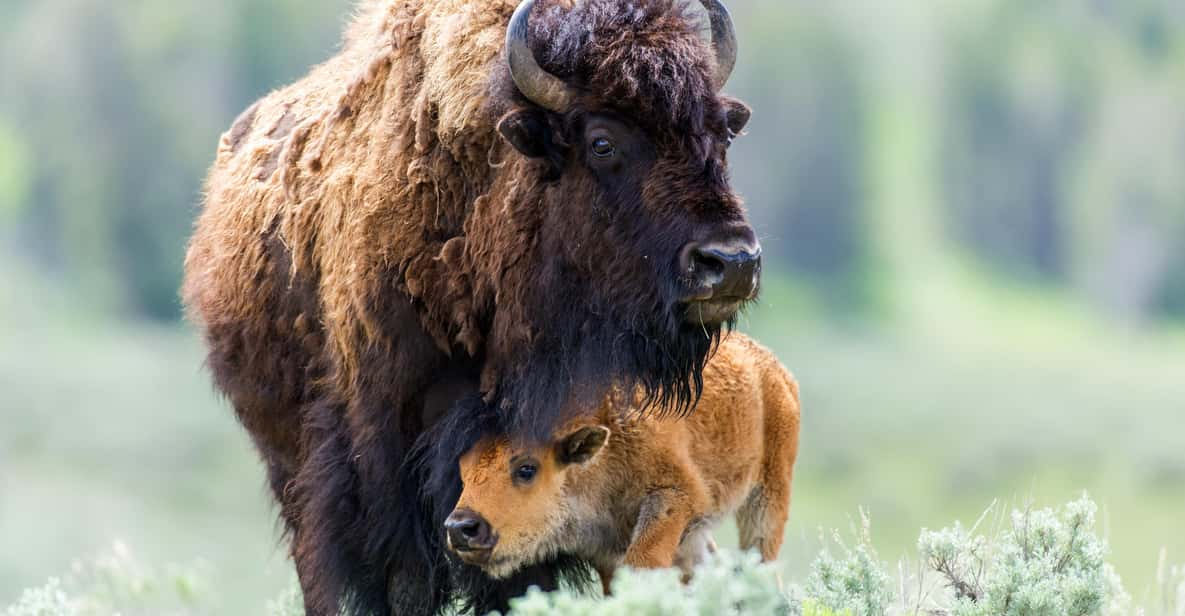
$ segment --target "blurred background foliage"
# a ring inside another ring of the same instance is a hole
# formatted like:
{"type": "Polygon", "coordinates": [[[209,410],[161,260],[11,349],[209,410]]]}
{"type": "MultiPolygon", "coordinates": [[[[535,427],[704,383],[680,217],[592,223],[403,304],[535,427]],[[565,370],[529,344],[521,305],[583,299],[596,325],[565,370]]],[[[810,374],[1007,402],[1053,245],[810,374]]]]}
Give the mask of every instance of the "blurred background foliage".
{"type": "MultiPolygon", "coordinates": [[[[765,296],[742,326],[778,351],[805,386],[805,432],[785,561],[791,573],[802,573],[817,544],[817,526],[838,526],[861,504],[871,508],[884,557],[895,559],[924,526],[973,519],[994,498],[1063,502],[1085,487],[1103,505],[1116,561],[1134,595],[1152,581],[1159,549],[1185,561],[1185,4],[1175,0],[974,0],[864,3],[793,0],[733,0],[743,51],[730,89],[757,110],[748,135],[733,148],[733,172],[767,247],[765,296]]],[[[126,0],[0,0],[0,546],[0,604],[118,536],[164,560],[209,559],[236,613],[253,613],[288,577],[259,467],[241,430],[202,372],[200,343],[180,319],[177,290],[186,240],[218,137],[242,108],[331,54],[351,7],[347,0],[126,0]]]]}

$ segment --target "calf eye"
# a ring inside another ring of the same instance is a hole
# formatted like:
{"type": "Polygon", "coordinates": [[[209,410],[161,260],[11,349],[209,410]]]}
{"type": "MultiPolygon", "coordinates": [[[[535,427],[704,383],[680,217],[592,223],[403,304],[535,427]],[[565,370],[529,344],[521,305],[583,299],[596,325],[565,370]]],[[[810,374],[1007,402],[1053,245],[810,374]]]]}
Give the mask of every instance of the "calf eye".
{"type": "Polygon", "coordinates": [[[610,158],[615,152],[615,146],[611,141],[602,137],[593,140],[590,148],[594,156],[598,158],[610,158]]]}
{"type": "Polygon", "coordinates": [[[536,475],[538,470],[536,466],[532,464],[522,464],[515,470],[514,475],[516,480],[521,483],[528,483],[532,481],[536,475]]]}

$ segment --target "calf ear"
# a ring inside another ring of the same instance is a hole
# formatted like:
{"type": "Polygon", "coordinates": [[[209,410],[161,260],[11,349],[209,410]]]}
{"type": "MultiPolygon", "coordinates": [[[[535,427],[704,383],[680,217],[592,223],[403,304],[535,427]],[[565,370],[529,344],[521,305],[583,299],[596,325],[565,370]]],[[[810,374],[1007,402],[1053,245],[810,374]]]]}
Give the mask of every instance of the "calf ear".
{"type": "Polygon", "coordinates": [[[498,131],[512,146],[525,156],[532,158],[538,158],[547,156],[552,144],[552,137],[551,130],[546,117],[542,111],[531,109],[523,109],[510,112],[501,119],[498,125],[498,131]]]}
{"type": "Polygon", "coordinates": [[[558,446],[558,456],[560,464],[583,464],[592,458],[605,444],[610,434],[609,429],[603,426],[589,426],[583,428],[563,439],[558,446]]]}

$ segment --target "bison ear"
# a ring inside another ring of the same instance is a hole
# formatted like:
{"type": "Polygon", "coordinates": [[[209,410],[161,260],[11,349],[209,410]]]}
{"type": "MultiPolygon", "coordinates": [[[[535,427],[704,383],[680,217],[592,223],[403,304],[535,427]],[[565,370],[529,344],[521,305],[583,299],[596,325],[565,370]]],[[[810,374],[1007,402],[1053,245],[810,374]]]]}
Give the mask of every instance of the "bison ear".
{"type": "Polygon", "coordinates": [[[740,136],[747,125],[752,115],[752,110],[748,105],[737,99],[727,98],[724,103],[727,126],[732,136],[740,136]]]}
{"type": "Polygon", "coordinates": [[[510,113],[503,117],[498,125],[498,132],[523,155],[532,158],[540,158],[548,155],[551,144],[551,130],[546,117],[542,111],[531,109],[522,109],[510,113]]]}
{"type": "Polygon", "coordinates": [[[557,453],[560,463],[565,465],[574,464],[583,464],[592,458],[605,444],[610,433],[609,429],[603,426],[590,426],[581,429],[565,438],[560,442],[557,453]]]}

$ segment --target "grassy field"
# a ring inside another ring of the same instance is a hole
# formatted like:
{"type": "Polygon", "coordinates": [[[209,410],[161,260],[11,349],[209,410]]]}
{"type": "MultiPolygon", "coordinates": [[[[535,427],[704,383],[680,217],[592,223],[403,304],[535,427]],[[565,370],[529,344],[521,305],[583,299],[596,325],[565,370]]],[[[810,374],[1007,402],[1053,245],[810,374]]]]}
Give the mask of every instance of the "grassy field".
{"type": "MultiPolygon", "coordinates": [[[[1161,548],[1174,563],[1185,560],[1185,346],[1177,334],[1148,335],[1110,331],[1041,300],[1008,302],[1010,313],[956,309],[940,318],[898,319],[875,324],[822,325],[811,308],[793,304],[793,289],[774,287],[743,326],[776,351],[803,383],[804,433],[784,560],[791,579],[801,576],[816,552],[820,528],[847,528],[861,506],[870,512],[880,557],[892,561],[913,548],[919,528],[973,521],[991,502],[1059,504],[1087,490],[1100,504],[1116,564],[1136,598],[1152,581],[1161,548]]],[[[202,369],[200,345],[186,329],[120,325],[83,318],[76,302],[49,294],[35,299],[0,295],[0,524],[0,606],[14,600],[19,590],[69,569],[74,559],[106,550],[116,538],[130,544],[148,563],[204,561],[229,613],[255,613],[286,584],[290,574],[259,464],[226,405],[215,395],[202,369]]]]}
{"type": "Polygon", "coordinates": [[[287,582],[291,568],[281,547],[261,469],[247,438],[224,403],[215,394],[201,366],[202,354],[195,336],[181,329],[121,326],[71,318],[72,306],[41,300],[36,311],[2,297],[0,307],[0,485],[0,606],[14,599],[19,590],[69,570],[74,559],[109,551],[116,539],[130,545],[147,563],[204,563],[229,602],[227,613],[254,613],[287,582]]]}

